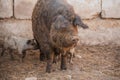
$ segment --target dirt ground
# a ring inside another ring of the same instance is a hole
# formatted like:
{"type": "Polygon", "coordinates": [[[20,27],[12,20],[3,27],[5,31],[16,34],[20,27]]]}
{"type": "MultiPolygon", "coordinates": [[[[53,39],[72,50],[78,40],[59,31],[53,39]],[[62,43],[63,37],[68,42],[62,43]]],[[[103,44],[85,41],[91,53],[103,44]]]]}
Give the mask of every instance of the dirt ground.
{"type": "Polygon", "coordinates": [[[10,57],[8,53],[7,52],[4,56],[0,57],[0,80],[120,80],[120,46],[113,45],[101,46],[88,46],[82,45],[84,46],[78,46],[76,50],[76,56],[77,57],[73,58],[73,63],[71,64],[68,63],[68,69],[65,71],[61,71],[59,65],[60,67],[60,62],[56,63],[58,64],[53,64],[53,68],[52,73],[45,73],[45,69],[46,63],[44,62],[40,62],[39,59],[39,52],[28,52],[26,57],[24,63],[19,62],[19,58],[16,54],[15,56],[15,60],[13,61],[10,60],[10,57]]]}

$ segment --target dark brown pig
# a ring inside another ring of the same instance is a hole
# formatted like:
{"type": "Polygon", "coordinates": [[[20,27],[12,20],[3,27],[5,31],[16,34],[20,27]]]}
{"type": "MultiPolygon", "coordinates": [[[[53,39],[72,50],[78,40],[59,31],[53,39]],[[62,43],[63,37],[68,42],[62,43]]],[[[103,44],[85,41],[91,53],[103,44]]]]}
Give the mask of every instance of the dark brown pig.
{"type": "Polygon", "coordinates": [[[77,37],[78,31],[77,26],[79,26],[83,28],[88,28],[88,26],[87,26],[81,21],[80,17],[76,15],[74,11],[72,6],[69,5],[66,1],[67,0],[38,0],[33,11],[32,18],[32,26],[34,38],[35,38],[39,46],[40,52],[40,60],[43,61],[44,61],[46,57],[47,61],[46,72],[51,72],[51,69],[53,60],[53,56],[56,54],[61,54],[61,69],[64,70],[67,68],[66,65],[66,51],[76,46],[78,41],[78,35],[77,37]],[[56,50],[57,48],[60,52],[57,53],[56,50]]]}
{"type": "Polygon", "coordinates": [[[70,52],[70,50],[74,48],[77,44],[79,40],[78,34],[78,30],[76,26],[74,26],[67,20],[62,16],[60,14],[52,25],[50,32],[50,37],[51,43],[54,49],[55,48],[56,48],[60,50],[61,56],[61,69],[66,69],[67,68],[66,65],[67,56],[68,54],[66,53],[70,52]]]}

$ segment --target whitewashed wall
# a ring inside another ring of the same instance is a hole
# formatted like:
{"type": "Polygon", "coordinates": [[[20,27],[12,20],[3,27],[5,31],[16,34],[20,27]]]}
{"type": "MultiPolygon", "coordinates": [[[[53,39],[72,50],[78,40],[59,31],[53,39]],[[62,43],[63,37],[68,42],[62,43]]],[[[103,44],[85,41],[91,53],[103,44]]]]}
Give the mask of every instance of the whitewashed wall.
{"type": "MultiPolygon", "coordinates": [[[[120,0],[67,0],[69,4],[71,4],[74,8],[75,11],[83,20],[90,28],[89,30],[84,30],[80,29],[79,34],[81,42],[81,43],[86,44],[93,45],[102,44],[111,44],[111,43],[120,45],[120,0]]],[[[31,21],[31,17],[33,9],[34,6],[37,0],[0,0],[0,39],[2,39],[2,37],[13,35],[18,36],[30,38],[32,38],[31,21]]]]}

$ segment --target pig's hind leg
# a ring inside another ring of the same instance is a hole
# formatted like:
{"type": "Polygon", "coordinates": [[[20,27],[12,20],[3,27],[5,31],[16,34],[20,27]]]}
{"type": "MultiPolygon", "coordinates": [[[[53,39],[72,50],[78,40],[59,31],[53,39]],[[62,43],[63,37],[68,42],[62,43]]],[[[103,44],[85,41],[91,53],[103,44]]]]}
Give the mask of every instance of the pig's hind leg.
{"type": "Polygon", "coordinates": [[[1,54],[1,56],[3,56],[6,50],[7,49],[3,48],[1,54]]]}
{"type": "Polygon", "coordinates": [[[8,47],[8,51],[10,55],[12,61],[13,59],[14,61],[14,55],[13,57],[14,53],[13,54],[14,50],[9,48],[8,47]]]}
{"type": "Polygon", "coordinates": [[[67,68],[67,56],[66,52],[65,52],[61,54],[61,70],[66,70],[67,68]]]}

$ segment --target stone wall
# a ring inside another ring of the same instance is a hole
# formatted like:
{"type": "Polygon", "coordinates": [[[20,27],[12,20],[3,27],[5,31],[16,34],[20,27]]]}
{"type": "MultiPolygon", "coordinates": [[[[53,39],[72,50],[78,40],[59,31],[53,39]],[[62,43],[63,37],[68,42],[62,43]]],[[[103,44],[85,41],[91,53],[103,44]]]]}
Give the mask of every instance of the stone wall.
{"type": "MultiPolygon", "coordinates": [[[[69,4],[71,4],[74,8],[75,12],[83,19],[83,21],[91,28],[87,30],[79,29],[79,34],[81,42],[81,43],[86,44],[92,45],[105,44],[116,44],[120,45],[120,0],[67,0],[69,4]]],[[[0,0],[0,39],[3,39],[3,37],[8,36],[14,35],[15,36],[19,36],[23,37],[32,38],[31,19],[32,11],[37,0],[0,0]]]]}

